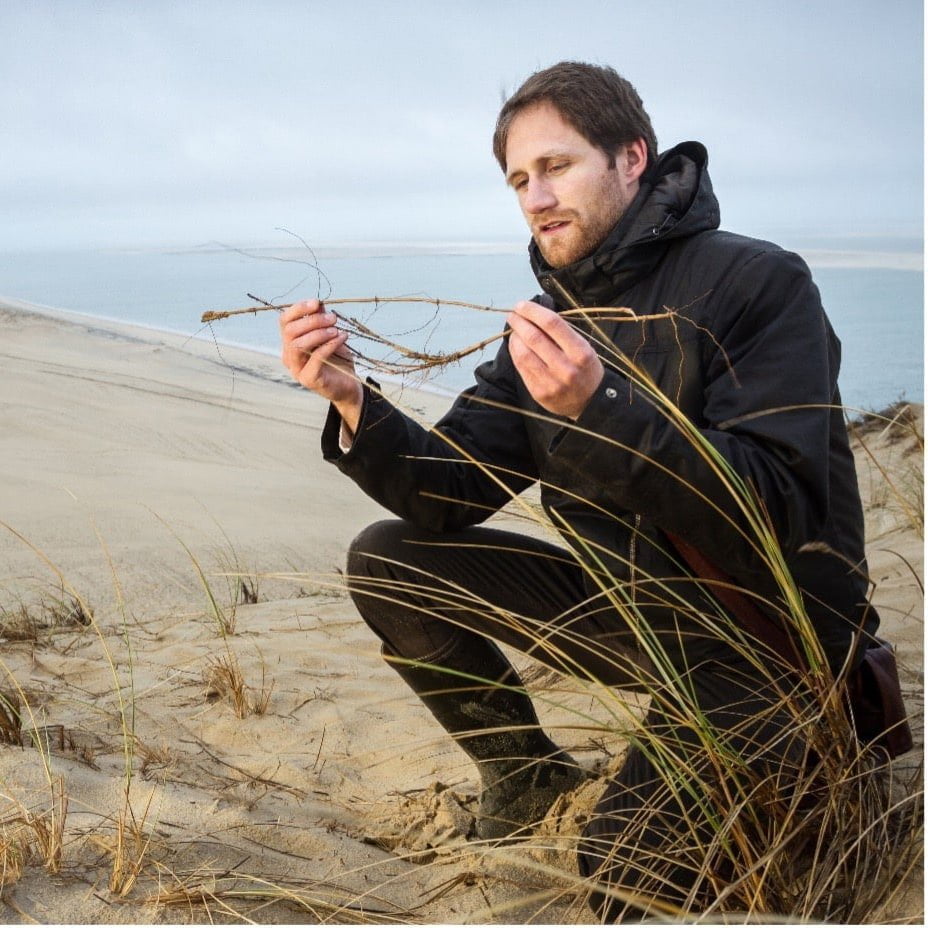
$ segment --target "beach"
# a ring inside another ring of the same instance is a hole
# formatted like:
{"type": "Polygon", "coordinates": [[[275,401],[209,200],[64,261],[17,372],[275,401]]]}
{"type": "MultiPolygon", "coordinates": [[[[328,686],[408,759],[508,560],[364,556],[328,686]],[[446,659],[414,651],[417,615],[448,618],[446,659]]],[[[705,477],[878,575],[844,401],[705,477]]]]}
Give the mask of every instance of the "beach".
{"type": "MultiPolygon", "coordinates": [[[[530,844],[490,850],[465,843],[477,772],[387,666],[343,589],[345,548],[361,527],[387,514],[321,458],[319,442],[327,404],[295,385],[274,357],[176,335],[31,308],[13,301],[0,304],[0,392],[4,421],[0,514],[2,658],[0,692],[17,705],[31,740],[0,746],[0,780],[7,836],[20,818],[62,822],[57,865],[26,858],[18,875],[8,862],[0,908],[7,923],[291,922],[393,920],[439,923],[494,919],[504,922],[590,922],[593,918],[572,888],[571,842],[603,783],[594,779],[566,802],[557,818],[530,844]]],[[[922,511],[922,407],[916,404],[895,427],[869,422],[854,445],[867,522],[869,563],[884,636],[894,642],[917,745],[903,762],[914,770],[922,755],[923,543],[916,514],[922,511]]],[[[573,708],[597,714],[591,688],[536,670],[520,656],[529,688],[547,695],[538,711],[556,739],[601,779],[620,766],[624,746],[602,713],[596,734],[570,727],[573,708]]],[[[399,385],[390,392],[401,406],[427,424],[437,419],[448,400],[399,385]]],[[[893,899],[892,918],[922,922],[920,872],[893,899]]],[[[510,527],[525,525],[514,506],[493,519],[510,527]]]]}

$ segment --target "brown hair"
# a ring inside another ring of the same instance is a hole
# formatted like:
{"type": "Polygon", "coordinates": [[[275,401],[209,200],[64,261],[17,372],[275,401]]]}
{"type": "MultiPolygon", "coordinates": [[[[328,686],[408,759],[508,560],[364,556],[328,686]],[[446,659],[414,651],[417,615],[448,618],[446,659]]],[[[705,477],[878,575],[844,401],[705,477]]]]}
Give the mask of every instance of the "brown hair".
{"type": "Polygon", "coordinates": [[[657,141],[650,119],[635,88],[610,67],[578,62],[564,61],[532,74],[504,104],[499,114],[493,138],[493,152],[504,173],[506,169],[505,150],[509,132],[515,117],[526,108],[544,102],[554,105],[566,121],[590,143],[604,152],[614,166],[616,150],[622,145],[643,137],[647,148],[649,166],[657,158],[657,141]]]}

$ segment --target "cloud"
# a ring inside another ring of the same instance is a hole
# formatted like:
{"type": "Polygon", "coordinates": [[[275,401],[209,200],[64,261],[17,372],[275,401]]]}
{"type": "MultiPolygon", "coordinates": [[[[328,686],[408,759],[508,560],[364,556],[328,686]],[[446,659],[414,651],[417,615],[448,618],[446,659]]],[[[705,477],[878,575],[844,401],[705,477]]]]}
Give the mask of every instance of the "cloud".
{"type": "Polygon", "coordinates": [[[921,219],[921,8],[910,1],[875,8],[862,2],[757,2],[746,7],[733,2],[665,3],[658,8],[579,0],[566,16],[562,4],[469,2],[455,7],[396,1],[392,4],[216,3],[138,5],[35,2],[0,6],[0,30],[9,39],[0,67],[0,200],[7,216],[0,247],[40,243],[198,240],[210,226],[260,238],[275,216],[311,215],[322,236],[370,238],[433,235],[449,238],[522,236],[522,225],[490,154],[490,135],[502,92],[511,91],[531,70],[569,56],[613,64],[638,85],[665,146],[690,137],[707,141],[725,215],[764,223],[916,225],[921,219]]]}

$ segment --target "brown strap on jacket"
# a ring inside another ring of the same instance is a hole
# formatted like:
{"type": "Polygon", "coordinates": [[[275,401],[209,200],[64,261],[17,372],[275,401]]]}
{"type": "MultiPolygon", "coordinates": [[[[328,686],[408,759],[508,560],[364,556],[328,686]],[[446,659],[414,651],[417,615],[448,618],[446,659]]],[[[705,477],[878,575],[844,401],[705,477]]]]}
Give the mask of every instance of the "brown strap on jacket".
{"type": "MultiPolygon", "coordinates": [[[[849,673],[846,682],[846,706],[860,742],[880,747],[891,759],[911,750],[914,744],[903,697],[892,644],[873,637],[868,641],[860,664],[849,673]]],[[[802,670],[804,662],[792,637],[773,619],[765,614],[733,585],[733,581],[691,545],[674,534],[666,534],[698,579],[711,582],[713,594],[753,637],[768,645],[789,666],[802,670]]]]}
{"type": "Polygon", "coordinates": [[[740,623],[755,639],[766,644],[789,666],[802,670],[804,662],[791,636],[773,619],[765,614],[746,596],[739,590],[731,578],[713,564],[696,548],[675,534],[665,533],[698,579],[710,582],[713,595],[740,623]]]}

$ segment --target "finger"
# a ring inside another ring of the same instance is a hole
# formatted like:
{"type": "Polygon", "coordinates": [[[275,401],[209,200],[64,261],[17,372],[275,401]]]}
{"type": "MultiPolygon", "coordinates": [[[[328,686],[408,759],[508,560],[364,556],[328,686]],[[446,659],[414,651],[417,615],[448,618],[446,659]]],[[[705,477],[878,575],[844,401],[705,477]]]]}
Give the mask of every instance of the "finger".
{"type": "Polygon", "coordinates": [[[319,347],[306,357],[306,362],[302,369],[301,380],[304,384],[309,385],[321,384],[325,374],[325,369],[330,365],[338,365],[343,367],[346,360],[339,352],[349,337],[344,333],[338,333],[338,335],[319,347]]]}
{"type": "Polygon", "coordinates": [[[581,345],[569,352],[564,350],[543,331],[532,323],[520,317],[514,317],[512,325],[512,333],[510,337],[510,352],[517,369],[536,399],[566,387],[569,392],[588,378],[601,378],[601,364],[594,350],[585,340],[581,339],[581,345]]]}
{"type": "Polygon", "coordinates": [[[528,353],[534,356],[540,364],[546,367],[559,367],[563,362],[563,352],[547,333],[532,322],[518,315],[513,315],[509,321],[514,335],[510,335],[510,353],[513,349],[513,343],[518,342],[517,350],[523,355],[528,353]]]}
{"type": "Polygon", "coordinates": [[[333,324],[336,317],[332,314],[319,313],[318,310],[311,315],[303,316],[281,325],[282,360],[284,365],[295,375],[302,370],[310,354],[337,333],[333,324]]]}
{"type": "Polygon", "coordinates": [[[531,322],[546,331],[553,331],[565,324],[557,312],[532,301],[520,301],[514,305],[512,313],[531,322]]]}
{"type": "Polygon", "coordinates": [[[550,371],[548,367],[541,359],[525,342],[519,335],[514,332],[510,337],[510,355],[514,365],[527,386],[533,383],[550,380],[550,371]]]}
{"type": "Polygon", "coordinates": [[[330,362],[350,360],[350,353],[347,352],[346,345],[348,338],[348,333],[339,332],[332,338],[326,342],[313,352],[312,357],[320,363],[320,366],[330,362]]]}
{"type": "Polygon", "coordinates": [[[312,326],[307,328],[300,327],[294,332],[289,330],[286,337],[291,347],[307,353],[311,353],[342,333],[333,325],[325,325],[325,316],[319,316],[312,319],[312,326]]]}
{"type": "Polygon", "coordinates": [[[586,339],[556,312],[531,301],[521,301],[514,306],[511,317],[527,320],[539,328],[575,363],[581,363],[587,355],[590,347],[586,339]]]}
{"type": "Polygon", "coordinates": [[[279,321],[281,328],[299,318],[312,315],[317,313],[323,308],[323,304],[317,299],[313,299],[292,304],[280,314],[279,321]]]}
{"type": "Polygon", "coordinates": [[[544,405],[547,397],[552,393],[562,389],[570,374],[565,366],[550,358],[547,359],[517,333],[510,335],[510,353],[516,369],[532,396],[544,405]]]}
{"type": "Polygon", "coordinates": [[[334,331],[337,321],[337,316],[333,313],[319,312],[299,317],[282,325],[281,330],[282,336],[285,341],[294,342],[310,333],[332,329],[334,331]]]}

